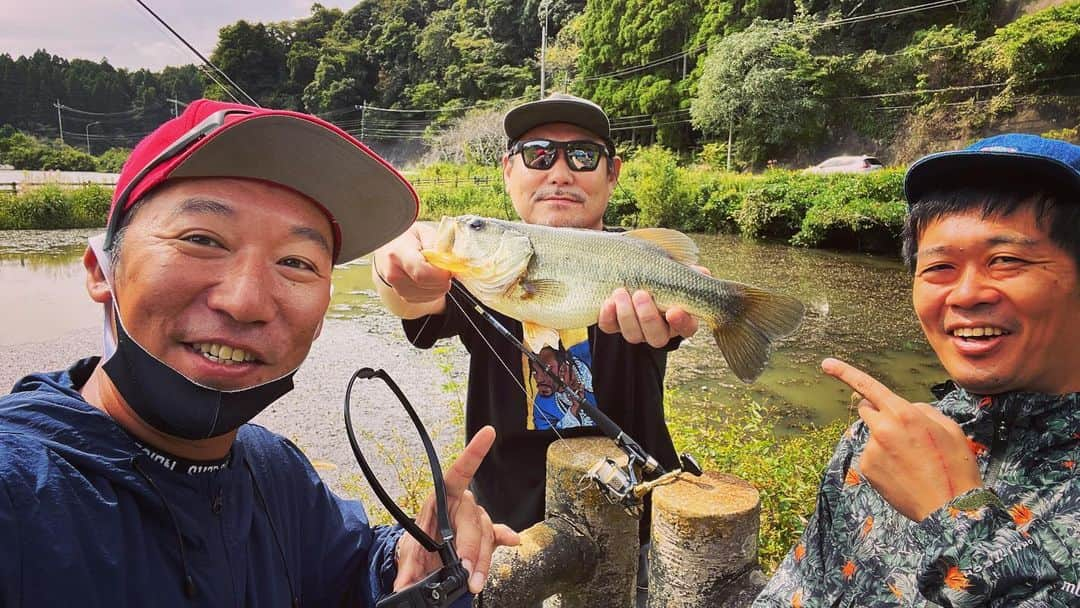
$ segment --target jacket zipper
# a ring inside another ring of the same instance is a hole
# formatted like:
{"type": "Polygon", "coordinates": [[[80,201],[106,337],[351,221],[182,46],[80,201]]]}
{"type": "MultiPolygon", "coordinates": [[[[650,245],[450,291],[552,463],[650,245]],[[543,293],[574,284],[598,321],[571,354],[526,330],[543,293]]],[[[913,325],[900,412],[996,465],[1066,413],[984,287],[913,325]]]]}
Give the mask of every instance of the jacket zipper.
{"type": "Polygon", "coordinates": [[[990,456],[987,465],[988,474],[984,482],[985,487],[992,489],[997,480],[1004,462],[1004,455],[1007,449],[1009,433],[1009,420],[1003,411],[999,416],[996,416],[995,427],[990,452],[990,456]]]}

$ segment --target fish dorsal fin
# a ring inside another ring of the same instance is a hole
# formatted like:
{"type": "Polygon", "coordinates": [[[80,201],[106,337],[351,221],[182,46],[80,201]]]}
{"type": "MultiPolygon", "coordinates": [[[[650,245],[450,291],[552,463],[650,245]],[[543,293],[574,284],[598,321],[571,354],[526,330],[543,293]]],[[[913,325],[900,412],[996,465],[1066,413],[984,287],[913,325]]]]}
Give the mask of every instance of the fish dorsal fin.
{"type": "Polygon", "coordinates": [[[676,230],[664,228],[643,228],[624,232],[622,236],[643,240],[661,249],[674,260],[686,264],[696,264],[698,260],[698,247],[690,237],[676,230]]]}
{"type": "Polygon", "coordinates": [[[558,331],[532,322],[524,321],[522,323],[524,343],[533,353],[539,353],[545,345],[557,350],[559,349],[559,341],[560,337],[558,331]]]}
{"type": "Polygon", "coordinates": [[[526,279],[521,281],[521,287],[524,292],[523,297],[527,299],[537,298],[542,299],[553,299],[562,300],[569,292],[566,284],[560,281],[552,279],[526,279]]]}

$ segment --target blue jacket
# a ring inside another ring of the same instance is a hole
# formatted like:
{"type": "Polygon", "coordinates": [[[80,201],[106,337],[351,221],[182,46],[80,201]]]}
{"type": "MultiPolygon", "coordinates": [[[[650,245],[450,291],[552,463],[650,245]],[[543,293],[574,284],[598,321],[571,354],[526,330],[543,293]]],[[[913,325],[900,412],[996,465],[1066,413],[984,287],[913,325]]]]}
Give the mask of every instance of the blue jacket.
{"type": "Polygon", "coordinates": [[[233,446],[230,465],[216,472],[193,475],[168,469],[143,454],[133,439],[107,415],[87,403],[77,392],[98,361],[94,358],[80,361],[68,371],[25,377],[0,403],[0,607],[68,606],[120,608],[126,606],[367,606],[389,589],[396,573],[393,551],[401,529],[370,526],[361,503],[339,499],[325,486],[302,453],[287,440],[256,425],[243,425],[233,446]]]}

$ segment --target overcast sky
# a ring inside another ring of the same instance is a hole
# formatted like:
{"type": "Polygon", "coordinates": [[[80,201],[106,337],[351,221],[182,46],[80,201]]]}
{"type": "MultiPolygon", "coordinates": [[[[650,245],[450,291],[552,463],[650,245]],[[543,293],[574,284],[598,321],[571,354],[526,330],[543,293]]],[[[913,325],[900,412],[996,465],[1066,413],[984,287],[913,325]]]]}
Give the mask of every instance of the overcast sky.
{"type": "MultiPolygon", "coordinates": [[[[67,59],[79,58],[98,61],[106,57],[113,66],[132,69],[147,68],[156,71],[168,65],[181,65],[198,62],[198,58],[156,21],[134,0],[0,0],[0,53],[7,53],[16,58],[43,49],[67,59]]],[[[145,0],[143,1],[208,58],[215,47],[219,28],[242,19],[254,22],[268,22],[307,17],[314,0],[145,0]]],[[[320,0],[323,7],[347,9],[355,6],[361,0],[320,0]]]]}

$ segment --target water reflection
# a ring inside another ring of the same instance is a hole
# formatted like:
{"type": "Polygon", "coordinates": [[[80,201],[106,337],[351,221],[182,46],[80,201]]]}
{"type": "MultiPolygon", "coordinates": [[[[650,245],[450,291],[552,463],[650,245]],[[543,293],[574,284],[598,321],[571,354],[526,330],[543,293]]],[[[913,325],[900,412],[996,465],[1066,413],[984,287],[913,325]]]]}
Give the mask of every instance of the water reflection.
{"type": "Polygon", "coordinates": [[[797,333],[780,343],[762,377],[752,385],[744,385],[727,369],[711,338],[704,331],[672,357],[668,384],[681,388],[689,403],[710,404],[738,403],[749,397],[769,407],[793,427],[807,421],[822,423],[849,416],[850,388],[826,377],[819,371],[819,361],[828,356],[838,357],[861,367],[901,395],[915,400],[930,400],[929,386],[945,378],[917,323],[910,300],[910,277],[897,258],[794,248],[776,244],[751,243],[730,235],[696,236],[702,261],[718,277],[749,283],[794,295],[807,304],[807,316],[797,333]]]}
{"type": "MultiPolygon", "coordinates": [[[[945,377],[919,330],[910,302],[910,278],[898,260],[886,257],[801,249],[782,245],[745,242],[734,236],[696,235],[703,263],[717,276],[789,293],[803,300],[809,309],[801,330],[780,344],[763,376],[753,385],[744,385],[730,372],[706,330],[671,356],[668,384],[680,389],[681,399],[668,407],[719,408],[741,404],[749,398],[768,407],[790,428],[807,421],[822,422],[848,417],[849,390],[839,382],[823,377],[818,368],[821,358],[835,355],[861,367],[902,395],[911,399],[930,400],[929,386],[945,377]]],[[[86,296],[81,258],[87,237],[101,230],[64,230],[60,231],[0,231],[0,309],[5,313],[0,347],[54,339],[76,329],[98,328],[101,309],[86,296]]],[[[400,328],[377,303],[367,261],[363,259],[334,269],[334,291],[327,317],[338,319],[365,317],[373,332],[400,332],[400,328]]]]}
{"type": "Polygon", "coordinates": [[[101,231],[84,229],[52,231],[0,231],[0,282],[4,287],[0,292],[0,310],[4,311],[3,329],[0,333],[0,346],[8,346],[57,338],[72,331],[96,326],[100,321],[100,307],[88,299],[85,289],[85,274],[81,261],[87,237],[101,231]]]}

